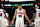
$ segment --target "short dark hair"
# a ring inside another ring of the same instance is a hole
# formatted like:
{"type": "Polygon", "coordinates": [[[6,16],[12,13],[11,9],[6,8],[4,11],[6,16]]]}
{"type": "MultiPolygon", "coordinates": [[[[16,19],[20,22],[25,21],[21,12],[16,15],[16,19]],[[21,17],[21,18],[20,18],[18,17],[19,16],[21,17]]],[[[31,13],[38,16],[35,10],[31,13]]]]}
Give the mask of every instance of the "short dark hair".
{"type": "Polygon", "coordinates": [[[21,4],[18,4],[18,6],[21,6],[21,4]]]}

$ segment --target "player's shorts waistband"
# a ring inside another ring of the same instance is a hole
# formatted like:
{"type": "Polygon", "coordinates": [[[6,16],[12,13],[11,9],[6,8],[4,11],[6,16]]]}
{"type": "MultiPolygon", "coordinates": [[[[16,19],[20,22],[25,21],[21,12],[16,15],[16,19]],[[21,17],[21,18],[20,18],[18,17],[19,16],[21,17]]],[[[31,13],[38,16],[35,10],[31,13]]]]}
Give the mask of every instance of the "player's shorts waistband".
{"type": "Polygon", "coordinates": [[[22,18],[15,18],[18,19],[24,19],[22,18]]]}

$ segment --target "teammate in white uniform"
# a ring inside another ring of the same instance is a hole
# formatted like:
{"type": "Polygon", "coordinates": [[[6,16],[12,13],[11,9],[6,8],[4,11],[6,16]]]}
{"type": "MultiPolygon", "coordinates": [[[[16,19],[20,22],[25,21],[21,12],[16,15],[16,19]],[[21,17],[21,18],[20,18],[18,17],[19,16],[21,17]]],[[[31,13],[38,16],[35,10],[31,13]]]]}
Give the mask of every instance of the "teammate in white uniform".
{"type": "Polygon", "coordinates": [[[5,16],[5,13],[3,9],[0,9],[0,20],[1,24],[0,22],[1,25],[0,26],[3,27],[7,27],[8,25],[8,21],[5,16]]]}
{"type": "Polygon", "coordinates": [[[7,12],[6,14],[8,22],[8,26],[10,24],[9,21],[10,21],[9,14],[7,12]]]}
{"type": "Polygon", "coordinates": [[[36,9],[36,14],[35,23],[35,27],[40,27],[40,9],[36,9]]]}
{"type": "Polygon", "coordinates": [[[8,18],[8,13],[5,13],[4,16],[4,18],[2,22],[4,23],[2,24],[4,27],[8,27],[9,25],[8,21],[9,23],[8,18]],[[6,15],[6,16],[5,17],[5,15],[6,15]]]}
{"type": "Polygon", "coordinates": [[[33,21],[34,20],[35,22],[34,21],[35,27],[40,27],[40,9],[37,8],[39,8],[36,4],[35,7],[36,13],[34,13],[34,16],[31,21],[33,21]],[[35,18],[36,19],[34,19],[34,18],[35,18]]]}
{"type": "Polygon", "coordinates": [[[24,27],[24,15],[25,17],[28,21],[30,24],[31,22],[29,20],[27,14],[26,16],[26,12],[22,7],[20,3],[18,6],[18,9],[16,9],[15,14],[13,18],[12,23],[13,24],[16,17],[15,27],[24,27]]]}
{"type": "Polygon", "coordinates": [[[0,9],[0,27],[2,25],[2,21],[4,18],[4,16],[3,9],[0,9]]]}

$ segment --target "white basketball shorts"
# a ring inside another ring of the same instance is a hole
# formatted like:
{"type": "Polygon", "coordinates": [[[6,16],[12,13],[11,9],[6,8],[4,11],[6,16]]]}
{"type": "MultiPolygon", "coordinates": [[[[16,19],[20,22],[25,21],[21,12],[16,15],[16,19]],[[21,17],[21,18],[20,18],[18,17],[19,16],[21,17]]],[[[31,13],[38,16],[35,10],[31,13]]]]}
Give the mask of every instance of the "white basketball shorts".
{"type": "Polygon", "coordinates": [[[8,20],[7,19],[3,19],[2,24],[2,26],[10,26],[8,24],[8,20]]]}
{"type": "Polygon", "coordinates": [[[34,23],[35,25],[35,27],[40,27],[40,19],[36,19],[34,23]]]}
{"type": "Polygon", "coordinates": [[[16,19],[15,27],[24,27],[24,21],[21,19],[16,19]]]}

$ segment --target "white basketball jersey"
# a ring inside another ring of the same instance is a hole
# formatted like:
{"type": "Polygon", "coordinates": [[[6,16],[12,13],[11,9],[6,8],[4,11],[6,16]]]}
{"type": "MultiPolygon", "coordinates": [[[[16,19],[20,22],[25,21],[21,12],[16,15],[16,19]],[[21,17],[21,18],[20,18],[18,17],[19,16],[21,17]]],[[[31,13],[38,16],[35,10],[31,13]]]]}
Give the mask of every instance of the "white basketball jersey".
{"type": "Polygon", "coordinates": [[[20,12],[19,10],[19,8],[17,14],[16,18],[19,19],[24,19],[23,8],[20,12]]]}
{"type": "Polygon", "coordinates": [[[0,19],[4,19],[4,16],[3,9],[0,9],[0,19]]]}
{"type": "Polygon", "coordinates": [[[40,19],[40,9],[36,9],[36,18],[39,19],[40,19]]]}

